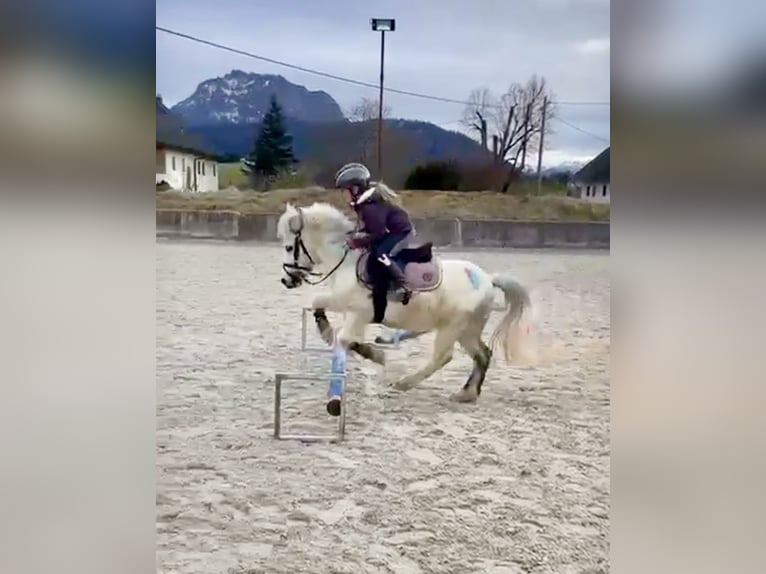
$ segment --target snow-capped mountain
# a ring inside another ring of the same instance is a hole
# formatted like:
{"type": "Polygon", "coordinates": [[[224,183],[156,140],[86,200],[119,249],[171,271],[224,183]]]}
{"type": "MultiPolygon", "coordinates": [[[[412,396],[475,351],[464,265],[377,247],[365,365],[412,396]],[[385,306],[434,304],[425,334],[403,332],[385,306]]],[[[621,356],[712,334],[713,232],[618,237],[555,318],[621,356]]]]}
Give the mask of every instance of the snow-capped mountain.
{"type": "Polygon", "coordinates": [[[568,161],[542,169],[542,174],[546,177],[551,177],[562,174],[573,174],[580,170],[584,166],[586,162],[574,161],[568,161]]]}
{"type": "Polygon", "coordinates": [[[279,75],[249,73],[239,70],[233,70],[224,76],[207,80],[199,84],[192,95],[172,107],[172,111],[182,115],[188,125],[206,125],[226,123],[233,124],[247,124],[261,121],[269,108],[271,95],[275,95],[287,118],[315,123],[342,121],[344,116],[338,104],[330,95],[323,91],[311,91],[303,86],[294,84],[279,75]]]}

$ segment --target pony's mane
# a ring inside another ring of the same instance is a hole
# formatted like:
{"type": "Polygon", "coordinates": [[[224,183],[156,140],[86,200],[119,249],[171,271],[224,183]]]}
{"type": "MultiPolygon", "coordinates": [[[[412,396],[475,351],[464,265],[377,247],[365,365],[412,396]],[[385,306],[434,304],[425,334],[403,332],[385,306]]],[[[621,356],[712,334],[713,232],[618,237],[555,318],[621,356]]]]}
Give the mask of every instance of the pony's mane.
{"type": "MultiPolygon", "coordinates": [[[[319,228],[329,234],[342,234],[353,230],[354,224],[340,210],[328,203],[324,202],[318,202],[306,207],[301,208],[304,219],[305,225],[315,228],[319,228]]],[[[281,240],[290,235],[289,223],[292,217],[298,215],[298,211],[296,207],[289,203],[285,205],[285,210],[278,220],[277,227],[277,236],[281,240]]]]}

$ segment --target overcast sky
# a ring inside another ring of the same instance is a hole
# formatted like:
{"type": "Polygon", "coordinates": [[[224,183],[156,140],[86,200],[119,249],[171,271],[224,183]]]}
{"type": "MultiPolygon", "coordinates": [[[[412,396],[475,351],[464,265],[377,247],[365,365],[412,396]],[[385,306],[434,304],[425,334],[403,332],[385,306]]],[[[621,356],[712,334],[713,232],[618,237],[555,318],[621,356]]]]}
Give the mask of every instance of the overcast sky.
{"type": "MultiPolygon", "coordinates": [[[[561,119],[604,139],[585,134],[557,121],[544,155],[544,164],[589,159],[609,144],[609,106],[568,105],[564,102],[608,102],[610,98],[610,0],[475,0],[319,0],[156,0],[156,25],[286,62],[376,84],[379,73],[380,34],[370,31],[370,17],[396,18],[396,31],[386,36],[385,86],[464,100],[475,87],[485,86],[500,95],[513,82],[524,82],[534,72],[546,77],[559,103],[558,112],[561,119]]],[[[169,106],[191,95],[201,81],[225,74],[235,68],[250,72],[280,74],[290,81],[313,90],[326,90],[345,110],[361,97],[377,97],[377,91],[285,68],[196,43],[156,31],[156,89],[169,106]]],[[[429,121],[450,129],[458,129],[463,106],[386,93],[384,99],[394,116],[429,121]]]]}

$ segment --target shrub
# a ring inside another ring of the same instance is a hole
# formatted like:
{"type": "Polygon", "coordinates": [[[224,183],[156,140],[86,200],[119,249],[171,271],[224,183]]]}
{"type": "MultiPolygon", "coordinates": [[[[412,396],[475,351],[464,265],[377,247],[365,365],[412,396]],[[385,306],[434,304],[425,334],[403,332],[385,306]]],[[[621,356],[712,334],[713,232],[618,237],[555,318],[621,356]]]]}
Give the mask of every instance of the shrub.
{"type": "Polygon", "coordinates": [[[270,182],[271,189],[292,189],[303,188],[310,184],[310,179],[303,170],[297,170],[295,171],[284,171],[270,182]]]}
{"type": "Polygon", "coordinates": [[[461,182],[460,191],[499,191],[507,176],[507,168],[502,165],[494,163],[473,163],[460,166],[461,182]]]}
{"type": "Polygon", "coordinates": [[[462,180],[459,168],[454,162],[430,162],[415,167],[407,177],[404,186],[406,189],[427,190],[438,190],[455,191],[460,189],[462,180]]]}

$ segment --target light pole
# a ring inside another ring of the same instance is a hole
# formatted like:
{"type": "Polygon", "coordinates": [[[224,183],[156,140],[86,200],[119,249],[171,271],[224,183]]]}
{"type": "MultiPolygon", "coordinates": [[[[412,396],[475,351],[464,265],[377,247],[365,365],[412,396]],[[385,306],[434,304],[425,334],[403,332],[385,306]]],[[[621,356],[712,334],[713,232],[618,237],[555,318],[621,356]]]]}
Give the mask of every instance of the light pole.
{"type": "Polygon", "coordinates": [[[391,19],[371,18],[371,27],[373,31],[379,31],[381,35],[380,70],[379,101],[379,109],[377,133],[377,180],[382,179],[382,171],[383,167],[382,160],[382,142],[383,120],[383,97],[384,65],[385,35],[387,31],[391,32],[395,31],[395,19],[391,19]]]}

